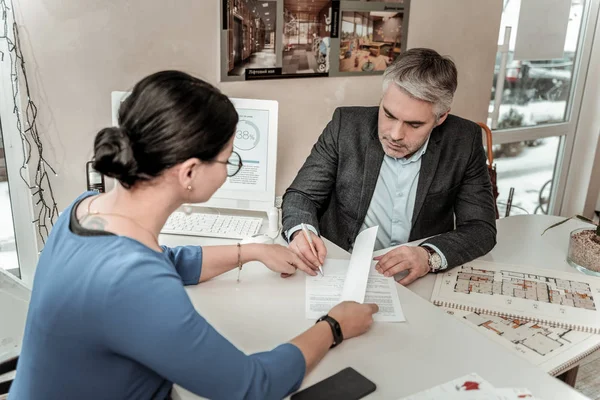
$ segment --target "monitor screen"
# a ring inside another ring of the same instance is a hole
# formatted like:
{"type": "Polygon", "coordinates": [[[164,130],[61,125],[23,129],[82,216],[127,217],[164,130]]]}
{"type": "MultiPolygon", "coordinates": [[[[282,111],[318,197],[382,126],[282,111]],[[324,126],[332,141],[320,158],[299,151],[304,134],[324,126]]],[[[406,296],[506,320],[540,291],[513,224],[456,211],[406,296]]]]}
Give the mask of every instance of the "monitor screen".
{"type": "Polygon", "coordinates": [[[239,117],[239,121],[236,129],[234,143],[234,151],[240,154],[243,165],[240,171],[234,176],[228,179],[222,187],[225,190],[237,190],[259,192],[267,191],[267,180],[269,145],[269,111],[261,109],[238,108],[237,110],[239,117]]]}

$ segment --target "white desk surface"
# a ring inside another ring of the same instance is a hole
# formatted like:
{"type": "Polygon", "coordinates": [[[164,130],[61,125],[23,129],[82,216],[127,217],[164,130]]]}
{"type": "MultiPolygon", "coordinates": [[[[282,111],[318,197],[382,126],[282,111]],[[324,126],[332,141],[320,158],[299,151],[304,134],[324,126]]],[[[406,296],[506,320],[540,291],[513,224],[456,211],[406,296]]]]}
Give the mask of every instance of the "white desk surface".
{"type": "MultiPolygon", "coordinates": [[[[306,377],[302,389],[350,366],[377,384],[377,390],[368,399],[397,399],[473,372],[477,373],[496,387],[525,387],[542,399],[586,399],[582,395],[540,369],[495,343],[460,321],[432,305],[429,301],[435,276],[427,276],[407,288],[397,285],[398,293],[407,321],[403,323],[375,323],[367,334],[347,341],[329,353],[313,372],[306,377]]],[[[240,284],[236,283],[237,271],[233,271],[197,286],[187,288],[190,298],[201,314],[219,331],[241,349],[248,353],[269,350],[289,340],[311,326],[315,321],[305,320],[305,278],[301,272],[288,279],[283,279],[255,262],[244,267],[240,284]]],[[[498,244],[492,252],[482,258],[490,261],[571,270],[565,260],[569,231],[583,224],[571,221],[540,236],[542,230],[561,218],[545,216],[515,216],[498,221],[498,244]]],[[[163,235],[160,242],[167,245],[236,243],[229,241],[163,235]]],[[[175,385],[173,399],[198,399],[194,395],[175,385]]],[[[328,242],[329,257],[342,258],[345,252],[328,242]]]]}

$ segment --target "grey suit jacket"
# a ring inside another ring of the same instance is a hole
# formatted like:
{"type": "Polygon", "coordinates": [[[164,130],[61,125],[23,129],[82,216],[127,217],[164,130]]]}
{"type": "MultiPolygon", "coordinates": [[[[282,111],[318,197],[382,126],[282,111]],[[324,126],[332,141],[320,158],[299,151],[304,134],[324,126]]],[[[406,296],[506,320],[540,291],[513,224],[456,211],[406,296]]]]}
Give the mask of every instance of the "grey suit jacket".
{"type": "MultiPolygon", "coordinates": [[[[482,140],[481,129],[476,123],[449,114],[445,122],[432,131],[427,150],[422,158],[409,241],[435,236],[425,241],[436,246],[445,256],[450,268],[472,260],[489,252],[496,243],[495,208],[482,140]]],[[[283,200],[283,232],[301,223],[307,223],[316,227],[321,235],[346,250],[350,249],[363,223],[374,192],[384,154],[378,135],[378,107],[342,107],[335,110],[333,117],[321,135],[294,181],[285,193],[283,200]]]]}

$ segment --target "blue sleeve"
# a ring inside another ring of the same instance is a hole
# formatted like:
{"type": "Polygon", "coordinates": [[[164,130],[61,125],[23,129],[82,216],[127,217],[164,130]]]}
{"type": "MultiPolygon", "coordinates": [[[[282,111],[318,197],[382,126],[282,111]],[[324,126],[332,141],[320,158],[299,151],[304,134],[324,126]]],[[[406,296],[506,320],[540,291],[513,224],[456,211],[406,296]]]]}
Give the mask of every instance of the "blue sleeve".
{"type": "Polygon", "coordinates": [[[171,266],[151,259],[137,262],[144,268],[124,268],[122,273],[115,274],[105,296],[103,322],[105,340],[111,351],[137,361],[169,380],[200,396],[215,399],[281,399],[298,389],[305,375],[305,360],[299,349],[291,344],[283,344],[268,352],[246,355],[223,337],[195,310],[179,278],[171,266]]]}
{"type": "Polygon", "coordinates": [[[201,273],[202,259],[202,248],[199,246],[183,246],[171,248],[165,246],[161,246],[164,252],[165,256],[169,258],[174,265],[184,285],[194,285],[199,283],[201,273]]]}

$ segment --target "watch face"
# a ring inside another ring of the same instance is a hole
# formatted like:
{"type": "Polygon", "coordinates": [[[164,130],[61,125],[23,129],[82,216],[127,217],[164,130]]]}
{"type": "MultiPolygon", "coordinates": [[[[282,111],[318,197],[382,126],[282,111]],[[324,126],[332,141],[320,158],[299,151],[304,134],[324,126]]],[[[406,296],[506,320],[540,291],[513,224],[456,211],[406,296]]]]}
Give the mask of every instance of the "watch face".
{"type": "Polygon", "coordinates": [[[435,270],[440,268],[442,263],[442,261],[440,255],[436,252],[430,255],[430,266],[435,270]]]}

